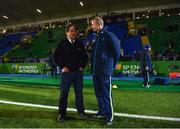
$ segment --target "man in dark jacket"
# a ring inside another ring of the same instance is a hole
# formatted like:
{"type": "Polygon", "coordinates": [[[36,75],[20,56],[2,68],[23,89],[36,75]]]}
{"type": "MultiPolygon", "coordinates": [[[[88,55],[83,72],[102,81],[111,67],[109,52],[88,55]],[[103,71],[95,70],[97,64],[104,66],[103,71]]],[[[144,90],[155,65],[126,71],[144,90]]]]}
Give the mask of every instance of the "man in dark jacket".
{"type": "Polygon", "coordinates": [[[70,88],[71,84],[73,84],[75,93],[75,102],[77,110],[82,118],[85,114],[84,111],[85,109],[83,103],[83,96],[82,92],[83,88],[83,78],[82,71],[86,64],[88,60],[84,45],[83,45],[77,37],[77,30],[75,25],[73,24],[69,24],[66,29],[66,38],[60,42],[56,49],[54,53],[54,60],[57,64],[59,67],[61,71],[61,88],[59,108],[59,115],[58,120],[61,122],[63,122],[65,118],[66,114],[67,103],[68,95],[70,88]]]}
{"type": "Polygon", "coordinates": [[[96,17],[91,20],[91,29],[96,32],[96,40],[93,45],[92,58],[92,62],[91,62],[94,86],[95,93],[98,103],[99,111],[93,117],[100,118],[104,117],[107,120],[105,121],[107,125],[111,125],[113,121],[113,113],[112,94],[112,90],[111,77],[113,73],[113,71],[119,59],[120,53],[120,42],[115,35],[107,31],[103,30],[104,23],[103,21],[100,17],[96,17]]]}
{"type": "Polygon", "coordinates": [[[141,71],[143,78],[143,86],[148,88],[149,86],[150,88],[149,81],[149,73],[152,69],[151,64],[151,60],[150,53],[149,53],[151,48],[150,47],[149,45],[145,45],[143,51],[141,52],[140,59],[140,65],[141,71]]]}

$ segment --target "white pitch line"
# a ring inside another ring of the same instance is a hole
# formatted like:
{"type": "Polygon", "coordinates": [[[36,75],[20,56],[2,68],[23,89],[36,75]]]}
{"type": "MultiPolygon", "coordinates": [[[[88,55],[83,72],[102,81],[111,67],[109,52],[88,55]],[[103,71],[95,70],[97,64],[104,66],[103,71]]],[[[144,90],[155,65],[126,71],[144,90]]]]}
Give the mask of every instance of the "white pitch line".
{"type": "MultiPolygon", "coordinates": [[[[158,120],[162,120],[173,121],[180,122],[180,118],[166,117],[154,116],[138,115],[134,114],[120,113],[114,113],[115,116],[124,117],[136,118],[149,119],[158,120]]],[[[41,108],[52,109],[56,109],[57,111],[58,107],[54,106],[50,106],[37,104],[24,103],[16,102],[8,101],[0,100],[0,103],[6,104],[17,105],[23,106],[34,107],[41,108]]],[[[98,111],[90,110],[85,110],[86,113],[90,113],[92,114],[97,112],[98,111]]],[[[74,108],[67,108],[68,111],[76,112],[77,110],[74,108]]]]}

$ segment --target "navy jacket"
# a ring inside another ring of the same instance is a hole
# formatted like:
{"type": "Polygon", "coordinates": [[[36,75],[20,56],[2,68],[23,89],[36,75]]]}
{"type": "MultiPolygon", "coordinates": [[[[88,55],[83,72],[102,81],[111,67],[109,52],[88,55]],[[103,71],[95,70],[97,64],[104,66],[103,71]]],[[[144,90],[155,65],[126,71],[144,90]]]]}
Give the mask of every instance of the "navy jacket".
{"type": "Polygon", "coordinates": [[[92,57],[91,66],[92,74],[95,75],[103,74],[112,75],[117,62],[118,62],[120,54],[120,42],[114,34],[110,32],[103,30],[97,34],[96,40],[93,45],[92,57]]]}
{"type": "Polygon", "coordinates": [[[61,69],[65,66],[71,71],[79,71],[77,70],[81,67],[83,68],[85,67],[88,60],[88,58],[87,54],[85,50],[85,48],[81,41],[77,39],[76,38],[75,43],[71,44],[67,38],[63,40],[61,40],[59,44],[55,50],[54,55],[53,57],[55,62],[60,68],[61,69]]]}
{"type": "Polygon", "coordinates": [[[151,62],[151,58],[149,52],[147,50],[143,50],[141,53],[140,58],[140,65],[141,71],[144,71],[146,67],[149,67],[149,71],[153,70],[152,69],[151,62]]]}

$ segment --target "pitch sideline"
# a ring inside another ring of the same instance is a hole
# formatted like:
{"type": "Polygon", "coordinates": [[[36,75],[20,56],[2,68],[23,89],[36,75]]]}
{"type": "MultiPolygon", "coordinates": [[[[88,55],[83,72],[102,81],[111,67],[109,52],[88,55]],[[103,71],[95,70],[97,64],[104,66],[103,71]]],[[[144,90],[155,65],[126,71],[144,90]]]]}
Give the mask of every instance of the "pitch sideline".
{"type": "MultiPolygon", "coordinates": [[[[124,117],[134,118],[149,119],[158,120],[162,120],[173,121],[180,122],[180,118],[168,117],[153,116],[139,115],[134,114],[120,113],[114,113],[115,116],[124,117]]],[[[14,102],[10,101],[0,100],[0,103],[7,104],[15,105],[24,106],[32,107],[41,108],[52,109],[56,109],[57,111],[58,107],[54,106],[50,106],[37,104],[24,103],[18,102],[14,102]]],[[[90,113],[92,114],[97,112],[98,111],[90,110],[85,110],[86,113],[90,113]]],[[[74,108],[67,108],[68,111],[76,112],[77,110],[74,108]]]]}

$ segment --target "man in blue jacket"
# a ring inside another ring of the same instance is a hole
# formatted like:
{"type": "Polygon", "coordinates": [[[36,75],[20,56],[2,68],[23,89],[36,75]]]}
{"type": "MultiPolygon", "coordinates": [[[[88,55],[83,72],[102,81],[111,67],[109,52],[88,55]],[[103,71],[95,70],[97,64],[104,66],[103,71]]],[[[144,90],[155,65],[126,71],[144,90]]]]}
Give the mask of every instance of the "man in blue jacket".
{"type": "Polygon", "coordinates": [[[105,121],[107,125],[111,125],[113,121],[113,111],[112,96],[112,92],[111,77],[113,73],[113,71],[119,59],[120,53],[120,42],[115,35],[103,29],[104,25],[103,19],[99,17],[96,17],[91,20],[91,28],[95,33],[96,31],[96,39],[93,44],[92,59],[91,66],[93,76],[93,80],[95,93],[98,103],[99,111],[93,116],[97,118],[102,118],[102,117],[106,119],[106,121],[105,121]]]}
{"type": "Polygon", "coordinates": [[[143,86],[148,88],[149,86],[150,88],[149,81],[149,73],[152,69],[151,65],[151,61],[150,52],[149,54],[151,47],[149,45],[145,45],[143,51],[141,52],[140,59],[140,66],[143,78],[143,86]]]}

